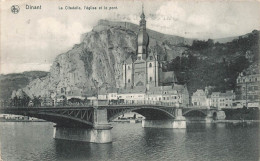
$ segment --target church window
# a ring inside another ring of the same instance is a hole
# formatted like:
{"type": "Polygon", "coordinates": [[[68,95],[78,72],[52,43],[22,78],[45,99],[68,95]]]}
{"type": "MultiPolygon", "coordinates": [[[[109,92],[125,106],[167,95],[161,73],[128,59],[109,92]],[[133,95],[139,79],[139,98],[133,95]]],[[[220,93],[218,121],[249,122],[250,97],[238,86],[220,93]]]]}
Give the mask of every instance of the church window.
{"type": "Polygon", "coordinates": [[[150,83],[152,81],[152,77],[150,77],[150,83]]]}
{"type": "Polygon", "coordinates": [[[128,79],[128,83],[132,82],[130,81],[132,80],[128,79]]]}
{"type": "Polygon", "coordinates": [[[152,67],[152,63],[151,64],[150,62],[149,67],[152,67]]]}

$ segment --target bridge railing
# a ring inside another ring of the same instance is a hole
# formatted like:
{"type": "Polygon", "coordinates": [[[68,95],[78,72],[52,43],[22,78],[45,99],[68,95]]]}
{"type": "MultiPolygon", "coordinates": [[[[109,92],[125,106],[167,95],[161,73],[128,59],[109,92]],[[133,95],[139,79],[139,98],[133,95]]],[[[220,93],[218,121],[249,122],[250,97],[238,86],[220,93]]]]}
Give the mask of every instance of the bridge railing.
{"type": "Polygon", "coordinates": [[[151,100],[125,100],[122,102],[116,102],[110,101],[108,105],[152,105],[165,106],[169,106],[180,107],[181,104],[180,103],[172,102],[155,101],[151,100]]]}
{"type": "Polygon", "coordinates": [[[58,107],[91,107],[95,106],[118,105],[151,105],[164,106],[177,107],[181,107],[181,103],[171,102],[156,101],[150,100],[126,100],[122,101],[112,100],[99,100],[97,101],[76,103],[69,103],[71,102],[59,104],[53,105],[48,105],[28,106],[23,106],[19,105],[19,106],[6,105],[2,105],[0,108],[2,107],[7,108],[41,108],[45,107],[49,108],[53,107],[57,108],[58,107]]]}

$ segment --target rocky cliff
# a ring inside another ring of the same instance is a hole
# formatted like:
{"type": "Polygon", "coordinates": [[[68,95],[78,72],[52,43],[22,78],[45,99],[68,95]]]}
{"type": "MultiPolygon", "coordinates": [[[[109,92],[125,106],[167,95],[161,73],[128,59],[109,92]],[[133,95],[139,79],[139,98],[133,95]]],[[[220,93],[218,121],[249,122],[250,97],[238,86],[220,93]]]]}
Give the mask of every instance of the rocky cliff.
{"type": "MultiPolygon", "coordinates": [[[[54,61],[47,76],[38,78],[30,82],[23,90],[31,97],[48,95],[52,92],[61,95],[81,95],[85,96],[94,95],[99,87],[100,91],[104,91],[104,89],[115,88],[122,86],[122,64],[128,57],[136,55],[137,44],[136,41],[138,30],[138,25],[122,22],[113,22],[105,20],[100,20],[97,26],[94,27],[92,31],[81,36],[81,43],[75,45],[72,49],[65,53],[58,55],[54,61]]],[[[186,83],[190,92],[194,92],[197,88],[203,88],[206,86],[215,86],[217,90],[221,90],[234,89],[237,75],[241,71],[249,66],[253,62],[258,61],[259,49],[259,31],[253,31],[253,32],[227,43],[214,43],[215,40],[201,41],[183,38],[181,37],[162,34],[151,30],[147,30],[149,37],[149,43],[148,52],[155,52],[160,55],[160,59],[169,61],[165,66],[165,70],[174,70],[180,83],[186,83]]]]}
{"type": "MultiPolygon", "coordinates": [[[[92,31],[81,36],[81,43],[75,45],[72,49],[65,53],[58,55],[52,65],[48,76],[42,78],[38,78],[32,81],[24,90],[30,97],[41,95],[41,96],[49,94],[51,92],[63,93],[75,95],[89,95],[94,94],[98,85],[100,88],[119,87],[122,85],[122,65],[124,60],[131,56],[135,55],[137,47],[136,42],[138,26],[130,23],[118,23],[102,20],[94,27],[92,31]]],[[[187,48],[182,45],[192,42],[191,40],[178,37],[161,34],[157,32],[149,30],[148,33],[150,37],[149,50],[151,52],[156,52],[160,54],[162,58],[170,60],[181,54],[187,48]]]]}

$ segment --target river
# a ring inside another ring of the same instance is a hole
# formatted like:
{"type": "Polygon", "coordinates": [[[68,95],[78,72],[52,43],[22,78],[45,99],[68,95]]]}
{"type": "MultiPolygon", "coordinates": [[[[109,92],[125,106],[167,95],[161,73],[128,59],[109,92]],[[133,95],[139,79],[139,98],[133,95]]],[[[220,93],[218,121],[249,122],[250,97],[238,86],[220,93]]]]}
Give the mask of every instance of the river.
{"type": "Polygon", "coordinates": [[[1,156],[3,161],[25,161],[29,160],[38,161],[42,160],[46,161],[61,160],[59,161],[70,160],[120,160],[124,161],[131,160],[168,160],[187,161],[192,160],[197,161],[204,160],[221,161],[225,160],[230,161],[255,161],[259,160],[259,124],[253,124],[244,126],[240,125],[235,125],[231,123],[205,124],[188,124],[187,129],[164,129],[142,128],[140,123],[136,124],[124,123],[112,123],[113,129],[112,128],[113,143],[105,144],[100,144],[61,140],[56,140],[52,138],[53,132],[53,124],[48,122],[0,122],[1,148],[1,156]]]}

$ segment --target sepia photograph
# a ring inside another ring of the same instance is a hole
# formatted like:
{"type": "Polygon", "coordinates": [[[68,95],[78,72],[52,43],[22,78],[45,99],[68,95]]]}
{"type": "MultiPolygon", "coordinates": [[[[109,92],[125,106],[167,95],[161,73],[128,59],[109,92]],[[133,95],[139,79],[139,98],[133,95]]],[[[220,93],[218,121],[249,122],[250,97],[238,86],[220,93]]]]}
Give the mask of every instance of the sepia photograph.
{"type": "Polygon", "coordinates": [[[123,0],[75,0],[1,0],[0,7],[0,161],[141,161],[158,161],[167,160],[190,161],[260,161],[259,135],[260,85],[259,61],[260,48],[260,0],[225,1],[209,0],[123,0]]]}

